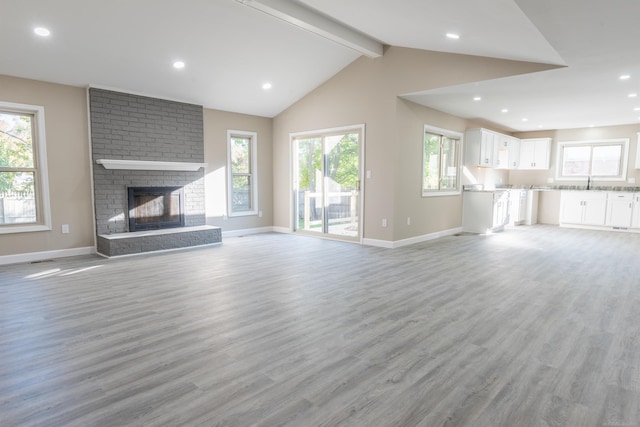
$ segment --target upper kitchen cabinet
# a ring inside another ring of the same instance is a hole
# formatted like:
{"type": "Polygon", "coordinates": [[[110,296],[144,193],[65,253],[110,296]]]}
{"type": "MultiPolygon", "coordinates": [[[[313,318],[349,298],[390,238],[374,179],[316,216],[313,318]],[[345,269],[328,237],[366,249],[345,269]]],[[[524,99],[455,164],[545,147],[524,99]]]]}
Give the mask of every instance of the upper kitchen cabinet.
{"type": "Polygon", "coordinates": [[[481,128],[467,130],[465,134],[465,165],[469,166],[496,167],[498,160],[499,137],[497,133],[481,128]]]}
{"type": "Polygon", "coordinates": [[[518,169],[520,162],[520,140],[517,138],[502,134],[498,134],[498,156],[495,168],[500,169],[518,169]]]}
{"type": "Polygon", "coordinates": [[[545,170],[550,168],[551,138],[536,138],[534,139],[524,139],[520,140],[519,159],[519,169],[524,170],[545,170]]]}

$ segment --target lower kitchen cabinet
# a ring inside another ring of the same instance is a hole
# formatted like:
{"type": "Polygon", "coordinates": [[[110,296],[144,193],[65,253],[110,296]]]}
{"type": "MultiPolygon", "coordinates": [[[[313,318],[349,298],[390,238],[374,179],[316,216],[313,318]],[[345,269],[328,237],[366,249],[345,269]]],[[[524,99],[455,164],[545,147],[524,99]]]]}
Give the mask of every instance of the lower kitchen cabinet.
{"type": "Polygon", "coordinates": [[[525,223],[527,219],[528,196],[529,190],[517,190],[509,190],[509,223],[513,225],[520,225],[525,223]]]}
{"type": "Polygon", "coordinates": [[[560,225],[576,225],[605,226],[606,221],[607,203],[607,192],[599,191],[562,191],[561,198],[560,225]]]}
{"type": "Polygon", "coordinates": [[[606,225],[609,226],[619,228],[628,228],[632,226],[633,213],[634,195],[633,193],[616,192],[610,192],[608,195],[606,225]]]}
{"type": "Polygon", "coordinates": [[[632,228],[640,228],[640,194],[634,194],[633,197],[633,205],[632,220],[631,224],[632,228]]]}
{"type": "Polygon", "coordinates": [[[504,190],[498,190],[494,191],[465,191],[463,194],[463,207],[462,230],[467,232],[484,234],[502,230],[507,223],[509,218],[509,192],[504,190]]]}

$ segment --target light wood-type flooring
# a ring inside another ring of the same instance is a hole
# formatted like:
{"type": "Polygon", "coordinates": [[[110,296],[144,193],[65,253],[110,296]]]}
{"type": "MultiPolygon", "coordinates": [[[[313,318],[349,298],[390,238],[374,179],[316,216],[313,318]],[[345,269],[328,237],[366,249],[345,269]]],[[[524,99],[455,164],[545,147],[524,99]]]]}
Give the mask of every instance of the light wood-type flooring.
{"type": "Polygon", "coordinates": [[[472,426],[606,426],[640,426],[640,234],[562,229],[551,226],[517,227],[491,236],[463,234],[392,250],[285,234],[265,234],[226,239],[221,246],[111,260],[90,256],[0,267],[0,426],[472,426]]]}

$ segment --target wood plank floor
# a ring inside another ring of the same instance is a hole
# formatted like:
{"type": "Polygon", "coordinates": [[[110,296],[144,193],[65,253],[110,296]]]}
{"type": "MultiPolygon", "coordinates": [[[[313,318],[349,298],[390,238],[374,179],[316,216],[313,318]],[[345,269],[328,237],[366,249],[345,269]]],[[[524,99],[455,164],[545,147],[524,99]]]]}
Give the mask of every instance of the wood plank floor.
{"type": "Polygon", "coordinates": [[[492,236],[460,235],[392,250],[290,235],[266,234],[227,239],[222,246],[114,260],[86,257],[0,267],[0,425],[6,426],[431,426],[640,426],[640,234],[561,229],[547,225],[510,229],[492,236]]]}

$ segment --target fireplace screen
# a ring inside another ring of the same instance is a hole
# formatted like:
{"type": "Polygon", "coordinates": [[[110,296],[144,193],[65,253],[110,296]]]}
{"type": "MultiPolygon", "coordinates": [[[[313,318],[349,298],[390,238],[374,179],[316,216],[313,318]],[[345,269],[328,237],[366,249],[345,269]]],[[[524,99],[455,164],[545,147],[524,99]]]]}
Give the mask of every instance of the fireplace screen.
{"type": "Polygon", "coordinates": [[[182,227],[184,226],[184,193],[182,187],[128,187],[128,194],[129,220],[129,231],[135,231],[182,227]]]}

